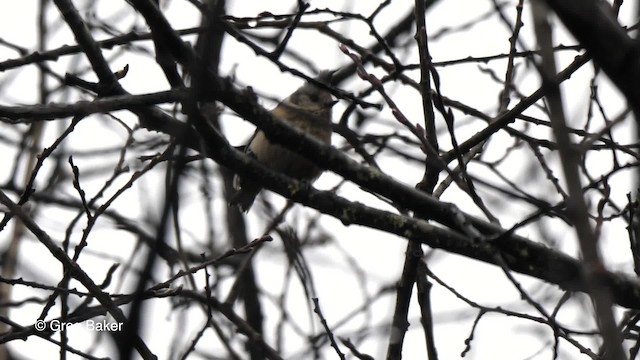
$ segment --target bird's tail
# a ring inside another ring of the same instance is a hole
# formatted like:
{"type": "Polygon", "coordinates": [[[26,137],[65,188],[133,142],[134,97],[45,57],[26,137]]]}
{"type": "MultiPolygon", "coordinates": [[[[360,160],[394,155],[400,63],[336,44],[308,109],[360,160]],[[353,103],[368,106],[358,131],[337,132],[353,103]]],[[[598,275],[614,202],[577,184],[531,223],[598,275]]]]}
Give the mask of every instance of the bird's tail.
{"type": "Polygon", "coordinates": [[[231,198],[229,202],[230,205],[235,205],[239,207],[241,211],[246,212],[249,210],[253,203],[260,190],[261,189],[257,189],[257,191],[252,191],[252,189],[242,188],[236,192],[231,198]]]}

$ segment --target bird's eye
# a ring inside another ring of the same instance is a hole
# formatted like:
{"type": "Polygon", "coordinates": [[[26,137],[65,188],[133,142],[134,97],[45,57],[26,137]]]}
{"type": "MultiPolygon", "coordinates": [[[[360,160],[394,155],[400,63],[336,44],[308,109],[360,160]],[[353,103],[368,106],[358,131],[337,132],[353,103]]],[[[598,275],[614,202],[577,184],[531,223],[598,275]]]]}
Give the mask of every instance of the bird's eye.
{"type": "Polygon", "coordinates": [[[318,102],[319,98],[318,99],[318,95],[314,94],[313,94],[309,95],[309,97],[310,101],[314,102],[318,102]]]}

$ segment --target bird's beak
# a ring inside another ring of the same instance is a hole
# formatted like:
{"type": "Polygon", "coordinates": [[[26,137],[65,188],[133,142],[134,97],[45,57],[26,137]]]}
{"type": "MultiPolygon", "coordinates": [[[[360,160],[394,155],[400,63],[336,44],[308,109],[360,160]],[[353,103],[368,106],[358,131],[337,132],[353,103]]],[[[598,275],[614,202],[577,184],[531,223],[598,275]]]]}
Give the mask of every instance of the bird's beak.
{"type": "Polygon", "coordinates": [[[338,100],[333,100],[328,102],[327,101],[326,106],[329,108],[331,108],[339,102],[338,100]]]}

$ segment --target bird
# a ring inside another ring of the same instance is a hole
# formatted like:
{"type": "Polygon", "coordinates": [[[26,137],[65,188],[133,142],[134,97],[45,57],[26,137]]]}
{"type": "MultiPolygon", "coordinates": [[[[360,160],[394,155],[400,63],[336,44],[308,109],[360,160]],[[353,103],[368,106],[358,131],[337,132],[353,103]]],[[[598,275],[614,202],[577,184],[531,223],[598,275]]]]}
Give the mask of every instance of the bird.
{"type": "MultiPolygon", "coordinates": [[[[290,125],[324,143],[330,146],[332,131],[332,108],[337,103],[327,89],[321,88],[311,82],[306,82],[276,106],[271,112],[273,116],[286,122],[290,125]]],[[[249,155],[253,157],[266,166],[295,179],[311,183],[319,177],[323,170],[301,155],[280,145],[271,142],[265,133],[257,128],[244,151],[249,155]]],[[[236,174],[233,180],[233,185],[236,192],[229,201],[230,205],[238,206],[242,212],[248,212],[262,187],[257,181],[243,178],[236,174]]],[[[315,80],[329,86],[335,71],[326,70],[319,73],[315,80]]]]}

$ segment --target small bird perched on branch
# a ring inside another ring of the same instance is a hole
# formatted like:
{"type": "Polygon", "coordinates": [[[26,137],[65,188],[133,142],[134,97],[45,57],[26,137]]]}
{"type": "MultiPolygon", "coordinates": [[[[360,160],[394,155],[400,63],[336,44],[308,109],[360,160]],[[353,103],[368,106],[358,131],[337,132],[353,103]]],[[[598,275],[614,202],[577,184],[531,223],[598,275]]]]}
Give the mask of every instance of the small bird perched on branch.
{"type": "MultiPolygon", "coordinates": [[[[281,102],[271,111],[272,115],[286,122],[309,135],[327,144],[331,144],[332,124],[332,107],[337,103],[329,92],[316,86],[312,82],[307,82],[281,102]]],[[[272,169],[299,180],[313,182],[320,176],[322,170],[309,160],[298,154],[282,146],[270,142],[264,133],[257,129],[244,151],[272,169]]],[[[248,211],[262,187],[258,182],[240,177],[237,174],[234,178],[234,187],[237,191],[230,200],[230,205],[236,205],[244,212],[248,211]]],[[[334,71],[323,71],[314,79],[323,84],[329,85],[334,71]]]]}

